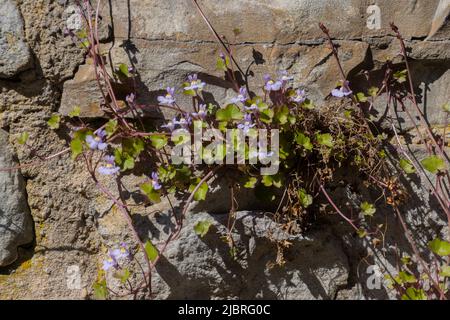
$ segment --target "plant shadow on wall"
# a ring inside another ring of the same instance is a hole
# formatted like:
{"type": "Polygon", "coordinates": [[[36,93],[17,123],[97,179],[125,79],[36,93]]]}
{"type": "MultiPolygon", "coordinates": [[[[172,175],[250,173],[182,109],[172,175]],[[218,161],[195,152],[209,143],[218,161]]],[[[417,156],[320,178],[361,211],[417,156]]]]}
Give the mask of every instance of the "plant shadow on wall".
{"type": "MultiPolygon", "coordinates": [[[[281,298],[289,296],[285,283],[295,283],[299,277],[314,298],[335,298],[339,290],[359,281],[360,266],[348,265],[348,257],[337,248],[338,243],[347,241],[359,251],[367,253],[360,265],[380,264],[389,288],[401,299],[446,299],[449,268],[450,243],[442,239],[444,226],[428,226],[423,239],[416,239],[417,226],[421,224],[420,209],[411,217],[404,208],[416,197],[418,202],[435,201],[447,224],[449,217],[449,181],[446,133],[433,131],[419,106],[404,40],[395,24],[390,25],[401,46],[401,64],[385,63],[378,81],[373,81],[370,71],[362,76],[368,81],[358,89],[353,83],[362,83],[356,74],[347,77],[328,29],[320,25],[340,72],[340,81],[323,107],[316,107],[302,88],[292,88],[290,75],[283,70],[276,76],[266,75],[261,87],[251,82],[251,65],[264,63],[264,56],[253,50],[254,61],[245,71],[233,55],[233,44],[218,34],[198,4],[193,0],[194,5],[224,51],[216,60],[217,69],[224,74],[224,80],[203,74],[190,74],[181,87],[168,87],[163,91],[151,92],[140,78],[133,52],[125,48],[132,65],[123,62],[115,68],[102,48],[98,36],[99,7],[85,0],[79,3],[86,29],[79,31],[67,30],[68,35],[83,46],[93,63],[105,119],[90,123],[84,121],[77,106],[65,120],[55,113],[47,123],[54,130],[71,129],[69,143],[73,161],[81,161],[99,192],[110,202],[110,209],[105,215],[117,213],[127,225],[133,244],[122,242],[109,248],[93,287],[94,296],[100,299],[127,298],[209,298],[221,290],[220,296],[247,298],[281,298]],[[417,132],[424,154],[419,157],[408,145],[396,123],[395,108],[400,108],[417,132]],[[270,212],[244,214],[239,211],[248,191],[260,202],[267,199],[270,212]],[[208,83],[235,90],[235,95],[227,105],[219,105],[207,91],[208,83]],[[222,214],[193,213],[201,207],[201,201],[212,201],[223,204],[222,214]],[[386,97],[383,127],[371,114],[381,97],[386,97]],[[148,112],[161,116],[165,110],[172,116],[161,125],[144,116],[148,112]],[[401,252],[395,245],[399,229],[410,249],[401,252]],[[176,160],[180,150],[192,157],[191,146],[198,162],[176,160]],[[335,236],[322,238],[315,233],[324,228],[334,231],[335,236]],[[411,182],[421,185],[432,191],[424,198],[411,182]],[[195,140],[197,132],[211,132],[211,139],[195,140]],[[200,260],[190,261],[194,250],[207,253],[200,260]],[[185,261],[187,271],[176,268],[172,261],[185,261]],[[164,296],[165,288],[157,278],[162,278],[170,290],[164,296]],[[331,277],[320,271],[327,268],[334,269],[331,277]],[[181,92],[185,98],[178,100],[174,92],[181,92]],[[200,266],[194,270],[201,275],[189,271],[193,265],[200,266]],[[310,263],[314,254],[324,254],[310,263]],[[225,133],[228,144],[222,144],[225,133]],[[353,272],[348,280],[348,268],[353,272]]],[[[386,297],[388,291],[380,287],[379,295],[386,297]]],[[[136,50],[129,35],[126,43],[136,50]]],[[[447,118],[450,108],[448,104],[443,107],[447,118]]]]}

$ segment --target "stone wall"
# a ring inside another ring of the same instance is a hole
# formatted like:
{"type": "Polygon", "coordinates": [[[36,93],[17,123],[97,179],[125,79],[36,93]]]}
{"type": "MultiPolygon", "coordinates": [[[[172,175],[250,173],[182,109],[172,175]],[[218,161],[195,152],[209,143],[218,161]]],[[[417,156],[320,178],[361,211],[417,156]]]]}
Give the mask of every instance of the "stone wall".
{"type": "MultiPolygon", "coordinates": [[[[81,164],[73,162],[67,154],[42,162],[37,159],[63,151],[69,139],[70,128],[62,127],[56,131],[50,130],[46,122],[54,111],[66,117],[74,106],[80,106],[83,119],[93,122],[102,117],[92,63],[64,32],[64,28],[77,25],[71,0],[0,0],[0,168],[9,168],[34,161],[34,165],[22,167],[20,171],[0,171],[0,299],[49,298],[80,299],[92,297],[91,287],[105,253],[105,248],[122,240],[132,242],[126,227],[110,201],[105,199],[95,190],[81,164]],[[17,139],[24,132],[30,133],[28,147],[18,144],[17,139]],[[70,285],[72,277],[80,280],[80,287],[70,285]]],[[[441,107],[450,97],[450,27],[449,20],[450,0],[366,0],[239,0],[233,1],[203,0],[199,2],[218,31],[235,44],[235,55],[242,66],[252,65],[252,81],[261,83],[263,74],[283,69],[294,75],[294,85],[305,87],[310,97],[320,106],[339,80],[338,70],[318,26],[320,20],[327,25],[339,46],[344,68],[355,87],[366,85],[362,72],[368,70],[376,77],[383,61],[398,54],[399,46],[389,27],[391,20],[397,24],[411,49],[413,76],[421,97],[420,102],[428,121],[437,128],[445,123],[441,107]],[[380,8],[380,29],[369,23],[374,13],[366,9],[374,3],[380,8]],[[235,28],[242,30],[238,36],[232,35],[235,28]]],[[[319,222],[307,235],[291,239],[294,244],[288,253],[286,268],[271,268],[266,264],[275,258],[265,233],[273,227],[271,221],[257,210],[249,195],[240,195],[244,202],[238,215],[236,234],[242,254],[237,261],[230,259],[226,246],[215,233],[201,239],[192,232],[195,221],[210,218],[219,234],[224,232],[223,198],[220,189],[208,206],[198,207],[188,217],[180,239],[173,243],[158,268],[158,275],[153,279],[157,298],[247,298],[292,299],[383,298],[389,294],[382,290],[369,291],[365,289],[365,248],[357,243],[343,223],[334,217],[320,217],[319,222]]],[[[163,87],[183,82],[187,74],[195,72],[207,83],[206,93],[219,104],[227,100],[234,94],[214,66],[220,49],[190,0],[102,0],[102,47],[109,52],[111,68],[123,63],[134,66],[138,73],[139,100],[154,104],[163,87]]],[[[164,239],[172,225],[164,213],[167,203],[151,207],[135,207],[133,218],[143,238],[164,239]]],[[[413,190],[419,199],[411,207],[409,218],[418,226],[427,226],[439,233],[445,223],[420,190],[413,190]]],[[[406,134],[412,127],[400,110],[398,127],[406,134]]],[[[142,176],[129,176],[125,182],[132,190],[143,180],[142,176]]],[[[399,237],[393,220],[389,238],[399,237]]],[[[148,115],[148,121],[161,116],[160,111],[148,115]]],[[[379,104],[377,116],[382,117],[384,105],[379,104]]],[[[335,194],[352,192],[338,187],[335,194]]]]}

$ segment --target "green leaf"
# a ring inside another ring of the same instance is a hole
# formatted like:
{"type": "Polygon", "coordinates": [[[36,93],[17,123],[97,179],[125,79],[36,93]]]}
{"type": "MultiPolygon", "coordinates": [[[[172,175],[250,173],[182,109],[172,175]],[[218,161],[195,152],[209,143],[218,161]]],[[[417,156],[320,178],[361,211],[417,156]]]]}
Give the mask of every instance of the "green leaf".
{"type": "Polygon", "coordinates": [[[283,105],[276,113],[275,116],[275,120],[282,125],[286,124],[288,121],[289,109],[287,106],[283,105]]]}
{"type": "Polygon", "coordinates": [[[219,121],[223,121],[227,122],[235,120],[239,120],[243,119],[243,115],[239,108],[234,104],[229,104],[223,109],[218,110],[216,114],[216,120],[219,121]]]}
{"type": "Polygon", "coordinates": [[[405,283],[413,284],[417,282],[417,280],[415,276],[407,272],[401,271],[398,276],[399,276],[400,279],[402,284],[407,284],[405,283]]]}
{"type": "Polygon", "coordinates": [[[367,234],[366,230],[362,229],[359,229],[357,232],[358,236],[361,238],[363,238],[367,236],[367,234]]]}
{"type": "Polygon", "coordinates": [[[48,126],[52,129],[55,130],[59,128],[60,124],[60,116],[55,114],[56,115],[52,115],[50,119],[47,122],[48,126]]]}
{"type": "Polygon", "coordinates": [[[109,120],[105,127],[105,132],[106,132],[108,137],[111,137],[116,131],[118,126],[118,122],[115,118],[114,120],[112,119],[113,120],[109,120]]]}
{"type": "Polygon", "coordinates": [[[256,177],[247,177],[247,178],[244,183],[244,188],[252,189],[255,188],[256,184],[258,180],[256,177]]]}
{"type": "Polygon", "coordinates": [[[442,106],[443,111],[447,113],[450,113],[450,102],[442,106]]]}
{"type": "Polygon", "coordinates": [[[356,95],[356,97],[358,101],[363,103],[368,101],[368,99],[363,92],[358,92],[356,95]]]}
{"type": "Polygon", "coordinates": [[[94,294],[94,298],[99,300],[103,300],[107,299],[108,295],[108,291],[106,281],[104,278],[103,280],[95,282],[93,286],[94,294]]]}
{"type": "Polygon", "coordinates": [[[372,217],[375,214],[376,210],[376,209],[373,204],[371,204],[367,202],[363,202],[360,207],[364,216],[368,216],[372,217]]]}
{"type": "Polygon", "coordinates": [[[299,132],[295,135],[295,140],[297,144],[301,146],[306,150],[310,151],[313,149],[313,145],[311,142],[310,138],[304,135],[303,133],[299,132]]]}
{"type": "Polygon", "coordinates": [[[428,246],[432,252],[440,256],[449,256],[450,254],[450,243],[446,241],[441,240],[438,238],[437,238],[432,241],[428,243],[428,246]]]}
{"type": "Polygon", "coordinates": [[[208,232],[212,224],[210,221],[200,221],[194,226],[194,230],[196,234],[203,238],[208,232]]]}
{"type": "Polygon", "coordinates": [[[21,133],[21,134],[17,140],[17,142],[21,145],[25,145],[29,137],[29,133],[28,132],[25,132],[21,133]]]}
{"type": "Polygon", "coordinates": [[[225,59],[223,59],[220,57],[218,57],[216,65],[216,69],[221,71],[225,71],[226,72],[230,66],[230,60],[228,56],[226,56],[225,59]]]}
{"type": "Polygon", "coordinates": [[[150,202],[151,200],[153,203],[157,203],[161,202],[161,195],[159,191],[154,189],[153,184],[151,183],[145,183],[140,186],[141,191],[149,198],[150,202]]]}
{"type": "Polygon", "coordinates": [[[422,166],[428,171],[434,174],[441,170],[445,170],[446,166],[444,160],[438,156],[434,155],[433,155],[421,161],[422,166]]]}
{"type": "Polygon", "coordinates": [[[406,81],[407,74],[407,70],[406,69],[404,70],[398,71],[394,73],[393,77],[398,81],[396,82],[402,83],[406,81]]]}
{"type": "Polygon", "coordinates": [[[147,240],[144,246],[145,250],[149,260],[152,262],[154,262],[157,258],[159,255],[159,253],[157,249],[152,243],[150,240],[147,240]]]}
{"type": "Polygon", "coordinates": [[[150,135],[150,139],[152,146],[158,150],[159,150],[163,148],[167,145],[168,141],[168,138],[164,135],[152,135],[151,137],[150,135]]]}
{"type": "Polygon", "coordinates": [[[74,109],[67,115],[71,118],[76,117],[79,117],[81,113],[81,108],[79,106],[75,106],[74,109]]]}
{"type": "Polygon", "coordinates": [[[83,151],[83,142],[80,138],[76,138],[71,141],[70,146],[72,154],[72,159],[76,159],[83,151]]]}
{"type": "Polygon", "coordinates": [[[414,167],[410,161],[406,159],[401,159],[399,164],[401,168],[406,172],[404,173],[411,174],[416,172],[414,171],[416,171],[414,167]]]}
{"type": "Polygon", "coordinates": [[[127,65],[123,63],[119,65],[119,69],[118,69],[120,73],[121,74],[126,77],[129,77],[130,73],[129,75],[129,70],[127,65]]]}
{"type": "Polygon", "coordinates": [[[279,173],[275,175],[266,175],[262,176],[262,183],[265,187],[269,187],[273,186],[277,188],[281,188],[283,183],[283,181],[282,177],[279,173]]]}
{"type": "Polygon", "coordinates": [[[114,278],[119,279],[122,284],[126,283],[130,276],[130,272],[129,269],[126,268],[126,269],[119,271],[113,274],[114,278]]]}
{"type": "Polygon", "coordinates": [[[331,134],[327,133],[325,134],[317,134],[316,137],[317,141],[319,144],[320,145],[326,146],[332,148],[334,145],[334,140],[331,134]]]}
{"type": "Polygon", "coordinates": [[[315,107],[314,103],[311,100],[307,99],[302,103],[301,107],[304,109],[309,110],[313,110],[315,107]]]}
{"type": "Polygon", "coordinates": [[[443,266],[441,269],[440,276],[445,277],[450,277],[450,266],[443,266]]]}
{"type": "MultiPolygon", "coordinates": [[[[209,187],[207,183],[205,182],[202,183],[202,184],[195,193],[194,196],[194,200],[197,201],[202,201],[206,199],[206,197],[209,187]]],[[[197,185],[198,184],[191,184],[190,188],[189,189],[190,192],[193,192],[197,185]]]]}
{"type": "Polygon", "coordinates": [[[307,193],[305,189],[301,188],[302,189],[299,189],[297,193],[298,193],[299,201],[303,208],[306,208],[310,206],[313,202],[313,197],[307,193]]]}
{"type": "Polygon", "coordinates": [[[403,300],[427,300],[427,297],[423,289],[418,289],[411,287],[409,288],[407,288],[406,293],[400,298],[403,300]]]}
{"type": "Polygon", "coordinates": [[[376,97],[379,91],[379,88],[375,87],[370,87],[368,90],[368,92],[369,96],[374,97],[376,97]]]}
{"type": "Polygon", "coordinates": [[[265,109],[261,111],[260,112],[260,120],[265,123],[269,124],[271,123],[274,116],[274,112],[273,109],[271,109],[267,108],[269,109],[265,109]]]}

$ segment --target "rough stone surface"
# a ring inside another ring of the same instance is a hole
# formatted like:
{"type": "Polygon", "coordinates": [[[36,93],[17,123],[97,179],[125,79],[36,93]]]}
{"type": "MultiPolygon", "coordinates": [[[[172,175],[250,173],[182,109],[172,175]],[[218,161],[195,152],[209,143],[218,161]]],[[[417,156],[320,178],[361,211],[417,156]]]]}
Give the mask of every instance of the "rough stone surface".
{"type": "MultiPolygon", "coordinates": [[[[439,108],[449,99],[450,35],[448,27],[446,0],[376,1],[381,9],[381,30],[371,30],[366,27],[368,1],[356,0],[334,1],[247,0],[235,1],[203,0],[199,2],[218,31],[235,44],[234,51],[244,69],[252,64],[250,82],[261,85],[263,74],[285,69],[294,76],[294,85],[305,87],[310,97],[320,106],[341,77],[318,25],[319,20],[325,22],[337,44],[345,71],[356,90],[365,85],[363,71],[368,70],[375,81],[379,81],[382,63],[389,57],[400,69],[399,46],[389,27],[389,21],[395,21],[406,38],[419,101],[429,122],[440,130],[445,119],[439,108]],[[235,38],[233,28],[243,31],[235,38]]],[[[379,209],[378,219],[390,227],[385,246],[372,252],[342,220],[332,215],[320,216],[314,228],[302,238],[291,238],[293,244],[286,254],[286,267],[270,269],[266,264],[276,258],[276,249],[264,233],[264,226],[271,225],[270,219],[253,210],[260,209],[252,194],[246,191],[239,194],[239,211],[235,234],[240,254],[236,262],[230,258],[227,245],[219,239],[225,228],[230,192],[225,182],[213,188],[207,202],[193,204],[179,239],[173,243],[159,265],[153,281],[158,298],[356,299],[393,298],[385,289],[368,291],[366,268],[373,263],[396,267],[395,243],[411,254],[393,213],[387,208],[379,209]],[[214,225],[206,237],[200,238],[192,230],[196,221],[210,219],[214,225]]],[[[134,243],[121,216],[111,202],[102,197],[91,183],[82,162],[73,163],[67,153],[38,167],[26,167],[21,171],[27,182],[28,206],[34,221],[35,246],[20,248],[17,262],[0,269],[0,299],[92,299],[92,285],[108,249],[122,241],[134,243]],[[80,286],[72,286],[74,280],[79,279],[80,286]]],[[[83,51],[62,33],[75,11],[67,9],[74,1],[22,0],[17,2],[17,16],[24,18],[19,34],[32,53],[35,63],[14,72],[14,79],[0,79],[0,127],[8,130],[20,163],[27,163],[34,158],[30,148],[18,144],[17,139],[23,131],[31,133],[28,143],[41,156],[63,151],[69,138],[69,129],[64,127],[57,131],[49,130],[46,121],[56,110],[66,116],[77,104],[82,110],[83,121],[90,122],[102,116],[92,64],[84,59],[83,51]]],[[[205,100],[225,104],[235,93],[229,84],[222,80],[223,74],[215,70],[215,60],[221,50],[189,0],[139,0],[123,1],[103,1],[102,21],[111,24],[111,28],[102,27],[102,48],[110,54],[113,69],[122,63],[134,66],[139,73],[138,82],[139,102],[152,104],[167,85],[180,85],[188,74],[195,72],[207,83],[205,100]]],[[[409,205],[405,210],[405,216],[418,232],[422,248],[430,239],[430,231],[443,233],[444,218],[438,214],[425,186],[421,188],[415,176],[409,205]]],[[[174,225],[168,217],[170,203],[164,202],[158,205],[132,207],[133,220],[143,239],[151,238],[159,246],[174,225]]],[[[356,213],[363,198],[378,200],[348,172],[330,191],[343,207],[351,206],[356,213]]],[[[131,206],[143,200],[137,190],[146,175],[126,176],[124,197],[131,206]]],[[[409,135],[411,126],[403,113],[398,127],[409,135]]],[[[171,117],[170,111],[152,109],[148,116],[171,117]]],[[[385,105],[376,105],[376,116],[382,117],[385,105]]],[[[425,156],[416,136],[414,140],[420,157],[425,156]]],[[[119,98],[124,100],[127,87],[119,89],[119,98]]],[[[115,182],[106,178],[102,182],[111,188],[115,182]]],[[[181,104],[189,102],[184,96],[176,95],[181,104]]],[[[5,29],[2,17],[0,21],[1,40],[5,29]]]]}
{"type": "MultiPolygon", "coordinates": [[[[19,171],[6,171],[0,173],[0,230],[0,267],[8,265],[14,262],[18,258],[17,247],[28,244],[33,240],[33,234],[32,221],[26,198],[25,183],[19,171]]],[[[0,129],[0,167],[5,168],[17,166],[17,162],[10,147],[7,133],[0,129]]]]}
{"type": "Polygon", "coordinates": [[[32,60],[31,52],[25,40],[24,33],[24,24],[22,18],[15,1],[9,0],[2,0],[0,3],[0,12],[2,13],[0,17],[0,78],[10,78],[29,67],[32,60]]]}

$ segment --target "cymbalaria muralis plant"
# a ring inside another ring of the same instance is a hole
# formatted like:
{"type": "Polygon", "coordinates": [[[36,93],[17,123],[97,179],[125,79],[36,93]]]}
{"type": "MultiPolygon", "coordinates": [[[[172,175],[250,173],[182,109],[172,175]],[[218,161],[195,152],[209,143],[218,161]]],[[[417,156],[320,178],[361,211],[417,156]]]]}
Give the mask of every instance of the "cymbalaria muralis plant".
{"type": "MultiPolygon", "coordinates": [[[[159,105],[137,103],[139,93],[132,88],[126,97],[125,106],[119,103],[113,84],[122,79],[133,82],[138,72],[123,62],[112,74],[107,68],[105,54],[100,49],[98,27],[100,0],[94,8],[88,0],[79,3],[86,29],[76,33],[68,30],[67,34],[84,47],[95,68],[98,88],[104,100],[98,101],[108,118],[99,128],[80,120],[80,108],[75,108],[67,120],[54,115],[49,121],[49,126],[56,131],[65,121],[75,125],[67,152],[71,152],[73,161],[82,161],[96,186],[120,211],[134,237],[135,245],[122,243],[110,249],[100,269],[94,291],[97,298],[152,296],[151,280],[158,262],[170,242],[178,238],[191,202],[207,200],[211,178],[225,173],[232,178],[231,194],[242,188],[255,189],[256,194],[277,204],[272,217],[289,233],[303,233],[313,222],[313,212],[322,208],[336,213],[353,228],[355,233],[375,247],[382,241],[384,226],[371,223],[379,204],[396,216],[414,253],[414,257],[403,259],[396,275],[386,275],[401,299],[448,299],[450,243],[438,237],[429,242],[429,253],[420,250],[401,211],[401,206],[408,198],[406,189],[398,177],[398,171],[405,177],[420,175],[447,218],[450,226],[449,159],[446,150],[445,132],[441,137],[432,131],[417,103],[404,41],[396,25],[391,26],[399,41],[405,68],[400,70],[388,60],[384,67],[384,78],[381,86],[367,88],[366,92],[354,92],[339,59],[338,48],[324,24],[320,25],[340,71],[339,84],[330,94],[325,106],[318,108],[309,100],[304,88],[292,88],[292,77],[284,70],[264,76],[264,83],[254,84],[234,58],[232,44],[218,34],[197,3],[193,3],[224,52],[217,57],[217,68],[235,91],[235,96],[224,106],[207,102],[203,94],[208,85],[197,73],[188,74],[185,82],[161,89],[166,92],[157,98],[159,105]],[[177,225],[162,245],[155,245],[150,238],[143,242],[134,226],[129,206],[108,189],[103,179],[114,178],[119,184],[121,178],[134,171],[136,164],[144,162],[148,178],[138,189],[152,204],[172,194],[184,200],[184,208],[171,212],[177,225]],[[378,203],[361,202],[361,214],[355,216],[338,207],[327,188],[336,178],[341,167],[354,169],[370,186],[381,194],[378,203]],[[232,145],[243,144],[243,162],[224,164],[228,146],[210,149],[205,141],[196,150],[201,163],[173,164],[168,155],[195,135],[195,128],[208,129],[231,133],[232,145]],[[402,143],[391,117],[389,130],[379,128],[369,114],[381,94],[388,96],[388,111],[392,116],[394,103],[406,112],[427,149],[428,157],[418,161],[402,143]],[[254,152],[247,141],[239,141],[240,132],[250,136],[258,130],[264,130],[273,141],[275,131],[279,138],[277,150],[270,150],[264,145],[254,152]],[[148,124],[141,111],[167,108],[177,114],[156,128],[148,124]],[[262,164],[248,163],[255,158],[261,160],[276,159],[279,170],[268,176],[261,173],[262,164]],[[120,293],[109,287],[105,275],[111,271],[124,288],[120,293]],[[191,97],[192,106],[183,106],[177,101],[176,93],[191,97]],[[138,266],[140,281],[130,281],[132,274],[131,265],[138,266]],[[386,158],[395,149],[397,172],[386,158]],[[145,255],[145,266],[135,257],[139,253],[145,255]],[[418,122],[413,114],[418,114],[418,122]]],[[[231,199],[228,235],[224,239],[229,246],[231,255],[237,255],[232,231],[235,214],[235,199],[231,199]]],[[[288,241],[276,243],[279,251],[274,265],[282,267],[284,263],[283,250],[290,245],[288,241]]],[[[209,222],[199,222],[193,231],[202,236],[208,232],[209,222]]],[[[27,136],[22,136],[20,144],[26,144],[27,136]]],[[[63,153],[47,157],[49,161],[63,153]]]]}

